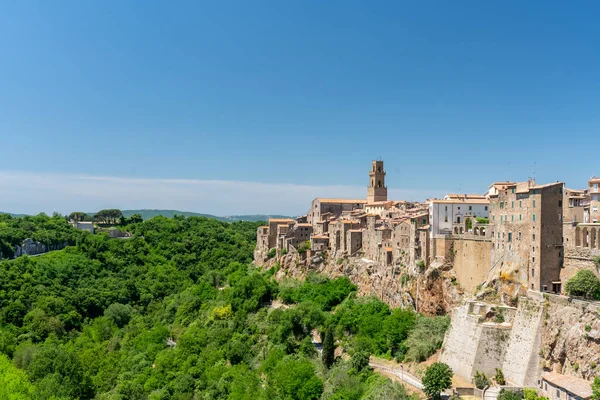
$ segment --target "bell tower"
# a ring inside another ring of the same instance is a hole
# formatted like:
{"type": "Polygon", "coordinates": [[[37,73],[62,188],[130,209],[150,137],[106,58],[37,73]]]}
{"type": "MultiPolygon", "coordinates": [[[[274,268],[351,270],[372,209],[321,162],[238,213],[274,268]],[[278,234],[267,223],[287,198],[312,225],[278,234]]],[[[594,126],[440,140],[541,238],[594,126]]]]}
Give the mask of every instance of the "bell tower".
{"type": "Polygon", "coordinates": [[[387,188],[385,185],[385,176],[386,174],[384,170],[383,161],[379,160],[377,161],[372,161],[372,167],[369,173],[369,181],[370,181],[367,192],[367,204],[382,201],[387,201],[387,188]]]}

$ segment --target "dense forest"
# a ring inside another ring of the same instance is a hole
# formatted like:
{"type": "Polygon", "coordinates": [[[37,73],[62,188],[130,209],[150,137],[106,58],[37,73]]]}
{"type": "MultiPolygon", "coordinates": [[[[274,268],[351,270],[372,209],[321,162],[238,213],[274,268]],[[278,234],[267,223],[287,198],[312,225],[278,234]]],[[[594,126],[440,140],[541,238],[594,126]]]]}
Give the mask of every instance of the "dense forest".
{"type": "Polygon", "coordinates": [[[438,349],[449,321],[447,317],[427,318],[406,310],[393,310],[375,298],[356,296],[356,288],[346,277],[332,280],[310,273],[305,281],[285,280],[277,282],[272,278],[278,267],[262,272],[251,267],[257,223],[245,222],[227,223],[200,217],[155,218],[121,227],[134,235],[129,239],[110,239],[108,235],[74,231],[60,215],[22,218],[0,217],[0,244],[38,235],[47,235],[46,240],[66,240],[73,246],[37,257],[26,256],[0,262],[0,399],[391,399],[411,398],[402,386],[374,373],[368,366],[369,354],[421,361],[438,349]],[[319,355],[311,340],[312,335],[324,338],[323,356],[319,355]]]}

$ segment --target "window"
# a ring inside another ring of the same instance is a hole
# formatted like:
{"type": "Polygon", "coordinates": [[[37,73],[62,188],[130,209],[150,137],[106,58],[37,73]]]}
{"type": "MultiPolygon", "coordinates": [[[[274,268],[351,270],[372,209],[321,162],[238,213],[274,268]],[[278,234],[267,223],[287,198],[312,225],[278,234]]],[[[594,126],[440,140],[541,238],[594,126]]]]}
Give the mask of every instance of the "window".
{"type": "Polygon", "coordinates": [[[512,195],[513,194],[515,193],[515,189],[513,188],[511,191],[512,195]]]}
{"type": "Polygon", "coordinates": [[[511,204],[511,208],[514,208],[514,201],[512,201],[511,204]]]}
{"type": "Polygon", "coordinates": [[[458,210],[460,210],[460,206],[458,206],[458,210]]]}
{"type": "Polygon", "coordinates": [[[460,220],[460,216],[457,216],[457,223],[458,223],[462,222],[460,220]]]}
{"type": "Polygon", "coordinates": [[[427,223],[427,219],[425,218],[422,219],[422,224],[426,224],[427,223]]]}
{"type": "Polygon", "coordinates": [[[500,209],[503,209],[504,207],[504,202],[500,202],[500,209]]]}
{"type": "Polygon", "coordinates": [[[508,242],[512,242],[512,232],[509,232],[508,235],[508,242]]]}
{"type": "Polygon", "coordinates": [[[522,208],[522,201],[519,201],[519,207],[522,208]]]}
{"type": "Polygon", "coordinates": [[[488,211],[488,206],[485,206],[485,211],[488,211]]]}
{"type": "Polygon", "coordinates": [[[531,276],[534,277],[535,275],[535,271],[532,267],[531,272],[531,276]]]}
{"type": "Polygon", "coordinates": [[[536,206],[536,201],[534,198],[532,201],[532,207],[535,208],[536,206]]]}
{"type": "Polygon", "coordinates": [[[536,214],[533,214],[532,217],[532,221],[535,222],[536,220],[536,214]]]}
{"type": "Polygon", "coordinates": [[[494,214],[492,217],[492,221],[495,221],[495,217],[494,214]]]}
{"type": "Polygon", "coordinates": [[[522,219],[522,215],[520,213],[519,215],[519,221],[523,220],[522,219]]]}
{"type": "Polygon", "coordinates": [[[445,211],[449,210],[448,209],[448,206],[445,206],[445,211]]]}
{"type": "Polygon", "coordinates": [[[535,234],[532,234],[532,239],[534,242],[536,237],[535,234]]]}
{"type": "Polygon", "coordinates": [[[535,257],[532,257],[532,263],[535,263],[535,257]]]}
{"type": "Polygon", "coordinates": [[[472,210],[472,206],[469,206],[469,210],[471,211],[472,210]]]}
{"type": "Polygon", "coordinates": [[[498,239],[500,239],[500,232],[498,232],[498,239]]]}
{"type": "MultiPolygon", "coordinates": [[[[556,393],[557,398],[560,398],[560,389],[558,389],[557,388],[556,393]]],[[[544,290],[545,292],[545,288],[546,288],[544,285],[544,290]]]]}
{"type": "Polygon", "coordinates": [[[511,218],[511,222],[514,222],[514,215],[512,215],[511,218]]]}
{"type": "Polygon", "coordinates": [[[444,222],[448,222],[448,216],[445,216],[444,221],[444,222]]]}
{"type": "Polygon", "coordinates": [[[558,207],[562,207],[562,200],[559,200],[558,203],[558,207]]]}

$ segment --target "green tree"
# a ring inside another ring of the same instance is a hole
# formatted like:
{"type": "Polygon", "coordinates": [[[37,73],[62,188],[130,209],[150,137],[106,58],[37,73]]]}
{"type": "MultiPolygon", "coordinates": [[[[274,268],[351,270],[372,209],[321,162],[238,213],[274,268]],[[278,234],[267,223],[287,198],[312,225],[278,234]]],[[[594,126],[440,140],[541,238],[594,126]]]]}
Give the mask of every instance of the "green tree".
{"type": "Polygon", "coordinates": [[[131,318],[132,308],[130,305],[126,305],[118,303],[113,303],[105,310],[104,315],[106,318],[114,322],[117,327],[121,328],[127,324],[131,318]]]}
{"type": "Polygon", "coordinates": [[[600,280],[591,270],[580,270],[572,278],[568,280],[565,286],[565,289],[568,294],[572,296],[581,296],[587,299],[600,299],[600,280]]]}
{"type": "Polygon", "coordinates": [[[369,360],[370,356],[368,352],[364,351],[358,351],[353,354],[351,358],[351,362],[352,368],[353,368],[358,372],[360,372],[369,366],[369,360]]]}
{"type": "Polygon", "coordinates": [[[499,400],[522,400],[523,398],[523,392],[519,390],[512,390],[502,389],[499,394],[497,398],[499,400]]]}
{"type": "Polygon", "coordinates": [[[8,400],[28,400],[34,398],[34,386],[29,382],[26,372],[15,367],[11,361],[4,355],[0,353],[0,398],[8,400]]]}
{"type": "Polygon", "coordinates": [[[80,222],[85,221],[90,221],[91,219],[89,215],[87,213],[83,212],[73,212],[69,215],[68,219],[74,221],[80,222]]]}
{"type": "Polygon", "coordinates": [[[269,375],[269,385],[275,393],[280,399],[299,400],[308,400],[319,399],[323,390],[323,383],[315,374],[314,366],[306,359],[287,356],[276,365],[269,375]]]}
{"type": "Polygon", "coordinates": [[[422,379],[422,384],[423,384],[425,393],[431,398],[436,399],[441,399],[440,395],[442,391],[451,387],[453,373],[451,369],[446,363],[436,362],[427,368],[422,379]]]}
{"type": "Polygon", "coordinates": [[[595,377],[593,382],[592,385],[592,393],[591,400],[600,400],[600,377],[596,376],[598,377],[595,377]]]}
{"type": "Polygon", "coordinates": [[[333,329],[331,326],[326,329],[325,337],[323,342],[322,357],[322,361],[326,368],[330,368],[333,364],[335,359],[334,353],[335,351],[334,334],[333,329]]]}

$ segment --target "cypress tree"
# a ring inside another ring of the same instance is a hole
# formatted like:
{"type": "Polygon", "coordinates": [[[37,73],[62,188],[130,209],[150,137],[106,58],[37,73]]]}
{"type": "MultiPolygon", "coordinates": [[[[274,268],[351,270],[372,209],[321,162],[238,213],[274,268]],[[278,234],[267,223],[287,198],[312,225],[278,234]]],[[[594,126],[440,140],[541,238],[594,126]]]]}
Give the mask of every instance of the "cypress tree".
{"type": "Polygon", "coordinates": [[[325,367],[329,369],[333,365],[334,361],[334,353],[335,349],[333,329],[330,327],[328,327],[325,335],[325,339],[323,343],[322,360],[325,367]]]}

